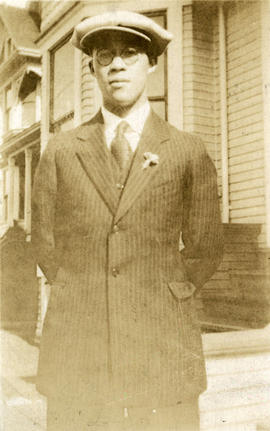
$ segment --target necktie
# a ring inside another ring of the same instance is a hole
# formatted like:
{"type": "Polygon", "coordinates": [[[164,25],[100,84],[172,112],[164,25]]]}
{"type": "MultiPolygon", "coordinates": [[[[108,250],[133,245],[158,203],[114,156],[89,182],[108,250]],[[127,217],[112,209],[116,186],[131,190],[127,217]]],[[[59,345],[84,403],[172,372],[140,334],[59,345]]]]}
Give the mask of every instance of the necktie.
{"type": "Polygon", "coordinates": [[[111,152],[115,159],[121,171],[128,167],[130,159],[131,159],[132,151],[130,147],[129,143],[124,134],[126,133],[130,126],[129,125],[126,121],[121,121],[117,127],[116,130],[116,134],[111,144],[111,152]]]}

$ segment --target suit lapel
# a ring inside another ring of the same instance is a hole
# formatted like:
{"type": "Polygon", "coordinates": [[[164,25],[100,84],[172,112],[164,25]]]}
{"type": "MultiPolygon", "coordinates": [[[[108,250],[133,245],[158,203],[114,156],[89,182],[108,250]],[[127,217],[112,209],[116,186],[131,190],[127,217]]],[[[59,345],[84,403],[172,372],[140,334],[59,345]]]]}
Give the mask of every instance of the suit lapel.
{"type": "Polygon", "coordinates": [[[104,141],[103,126],[103,118],[100,111],[89,123],[81,127],[77,135],[78,146],[76,150],[76,155],[82,167],[104,201],[112,214],[114,215],[116,211],[118,203],[118,197],[112,170],[112,166],[110,158],[110,154],[104,141]]]}
{"type": "Polygon", "coordinates": [[[153,112],[151,112],[147,120],[136,152],[134,156],[132,165],[130,171],[115,217],[115,222],[119,221],[131,207],[135,201],[141,194],[153,176],[157,174],[163,161],[160,152],[160,147],[161,143],[169,139],[168,129],[165,123],[153,112]],[[149,166],[143,170],[142,166],[145,160],[144,155],[146,151],[159,156],[159,163],[156,165],[149,166]]]}

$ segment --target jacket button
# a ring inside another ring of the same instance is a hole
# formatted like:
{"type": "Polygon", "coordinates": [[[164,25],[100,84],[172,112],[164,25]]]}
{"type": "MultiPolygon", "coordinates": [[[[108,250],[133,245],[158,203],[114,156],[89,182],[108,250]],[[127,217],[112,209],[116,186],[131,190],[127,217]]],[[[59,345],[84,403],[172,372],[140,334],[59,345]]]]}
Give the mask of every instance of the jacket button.
{"type": "Polygon", "coordinates": [[[114,233],[118,233],[120,229],[119,228],[117,224],[115,225],[114,225],[112,230],[113,232],[114,233]]]}
{"type": "Polygon", "coordinates": [[[119,183],[116,184],[117,189],[122,190],[124,189],[124,185],[119,183]]]}
{"type": "Polygon", "coordinates": [[[119,270],[116,268],[112,268],[112,275],[115,277],[117,277],[118,273],[119,275],[119,270]]]}

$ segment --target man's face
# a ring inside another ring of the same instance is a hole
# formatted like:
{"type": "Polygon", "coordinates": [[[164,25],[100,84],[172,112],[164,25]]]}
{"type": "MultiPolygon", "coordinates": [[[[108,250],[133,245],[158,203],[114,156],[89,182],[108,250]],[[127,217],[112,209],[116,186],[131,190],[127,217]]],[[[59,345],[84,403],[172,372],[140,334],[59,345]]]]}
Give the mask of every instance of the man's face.
{"type": "Polygon", "coordinates": [[[118,32],[111,32],[98,41],[96,46],[93,51],[93,73],[96,78],[103,97],[104,106],[113,111],[123,108],[126,109],[145,101],[147,99],[146,90],[146,83],[148,74],[155,68],[150,63],[145,48],[136,37],[118,32]]]}

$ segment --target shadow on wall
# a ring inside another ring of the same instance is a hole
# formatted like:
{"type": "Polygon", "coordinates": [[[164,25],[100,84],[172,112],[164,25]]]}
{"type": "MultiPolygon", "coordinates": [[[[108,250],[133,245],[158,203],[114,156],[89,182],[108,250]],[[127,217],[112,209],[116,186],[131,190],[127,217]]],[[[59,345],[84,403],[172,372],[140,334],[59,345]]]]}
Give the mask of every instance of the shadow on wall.
{"type": "Polygon", "coordinates": [[[248,329],[250,328],[257,329],[265,327],[270,321],[270,250],[263,249],[259,248],[257,239],[262,227],[257,224],[224,224],[224,234],[225,244],[223,261],[218,270],[209,282],[203,287],[201,295],[201,304],[199,308],[199,315],[202,322],[203,329],[211,328],[211,332],[216,331],[222,331],[248,329]]]}
{"type": "Polygon", "coordinates": [[[30,343],[34,343],[38,312],[38,280],[36,276],[36,265],[31,254],[30,243],[26,241],[26,235],[24,231],[15,221],[14,226],[9,228],[5,233],[0,240],[0,285],[1,307],[0,315],[1,317],[1,328],[13,332],[22,337],[30,343]]]}

